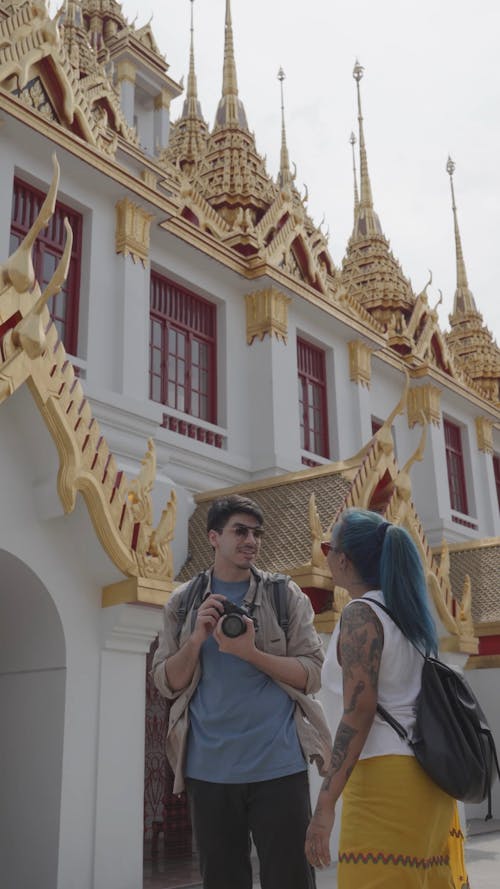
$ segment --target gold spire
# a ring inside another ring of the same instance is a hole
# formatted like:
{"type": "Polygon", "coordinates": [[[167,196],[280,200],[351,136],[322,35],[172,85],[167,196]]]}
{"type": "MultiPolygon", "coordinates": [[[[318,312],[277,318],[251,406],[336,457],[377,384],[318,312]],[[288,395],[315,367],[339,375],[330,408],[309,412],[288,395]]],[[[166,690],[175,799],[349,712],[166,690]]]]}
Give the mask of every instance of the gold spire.
{"type": "Polygon", "coordinates": [[[230,127],[236,127],[248,130],[246,115],[243,105],[238,96],[238,91],[231,14],[230,0],[226,0],[224,57],[223,74],[222,95],[216,112],[215,129],[220,129],[230,127]]]}
{"type": "Polygon", "coordinates": [[[446,342],[459,368],[465,371],[478,387],[483,395],[497,404],[500,402],[500,352],[490,332],[483,323],[483,318],[476,306],[474,298],[468,284],[457,216],[453,180],[455,165],[449,156],[446,167],[450,178],[456,249],[457,277],[457,285],[454,298],[454,311],[449,317],[451,329],[446,336],[446,342]]]}
{"type": "Polygon", "coordinates": [[[368,170],[367,157],[364,135],[360,88],[360,82],[363,76],[364,68],[356,61],[353,71],[353,76],[356,82],[357,94],[359,131],[360,165],[360,200],[356,217],[354,234],[363,237],[372,234],[383,234],[378,217],[373,208],[373,201],[368,170]]]}
{"type": "Polygon", "coordinates": [[[197,81],[195,69],[194,48],[194,31],[193,16],[194,0],[190,0],[191,6],[190,37],[190,52],[189,69],[186,96],[181,117],[184,118],[202,118],[201,106],[197,94],[197,81]]]}
{"type": "Polygon", "coordinates": [[[349,141],[351,145],[352,151],[353,174],[354,188],[354,208],[355,218],[359,207],[359,198],[357,178],[356,164],[355,159],[355,145],[357,141],[355,134],[352,131],[351,133],[349,141]]]}
{"type": "MultiPolygon", "coordinates": [[[[359,129],[360,194],[358,199],[355,162],[354,167],[354,195],[355,201],[353,230],[342,265],[342,279],[349,295],[355,296],[389,334],[389,343],[399,341],[404,335],[408,318],[411,314],[415,299],[409,282],[405,277],[399,263],[391,253],[389,243],[382,231],[379,219],[374,209],[369,176],[361,107],[360,82],[363,76],[363,67],[356,61],[352,74],[356,82],[359,129]]],[[[350,140],[354,152],[355,137],[353,133],[350,140]]]]}
{"type": "Polygon", "coordinates": [[[446,169],[450,177],[450,181],[452,201],[456,250],[457,284],[454,299],[454,308],[453,315],[477,313],[477,309],[473,295],[469,288],[464,260],[456,208],[453,179],[453,174],[455,170],[455,164],[449,156],[448,159],[446,169]]]}
{"type": "Polygon", "coordinates": [[[76,0],[65,0],[64,5],[64,22],[76,26],[82,26],[82,17],[81,4],[76,0]]]}
{"type": "Polygon", "coordinates": [[[292,182],[292,178],[290,170],[290,166],[289,157],[286,139],[286,134],[284,110],[284,99],[283,82],[285,78],[285,74],[281,66],[278,73],[278,80],[280,81],[281,101],[281,116],[282,122],[281,143],[280,170],[278,178],[278,183],[281,188],[291,187],[292,182]]]}
{"type": "Polygon", "coordinates": [[[158,159],[160,163],[167,161],[180,169],[190,178],[206,152],[208,135],[208,126],[203,117],[201,107],[197,93],[197,81],[195,69],[194,48],[194,0],[190,0],[191,5],[190,22],[190,44],[189,67],[186,95],[181,116],[171,126],[168,143],[158,159]]]}

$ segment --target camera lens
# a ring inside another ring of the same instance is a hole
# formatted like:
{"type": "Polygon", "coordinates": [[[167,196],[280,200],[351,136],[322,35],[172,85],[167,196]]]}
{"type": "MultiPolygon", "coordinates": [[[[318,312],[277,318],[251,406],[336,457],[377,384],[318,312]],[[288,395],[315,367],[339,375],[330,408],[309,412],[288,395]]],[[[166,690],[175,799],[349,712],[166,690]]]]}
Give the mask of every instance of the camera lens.
{"type": "Polygon", "coordinates": [[[221,626],[222,633],[230,638],[235,638],[246,632],[246,625],[244,620],[239,614],[229,614],[224,616],[221,626]]]}

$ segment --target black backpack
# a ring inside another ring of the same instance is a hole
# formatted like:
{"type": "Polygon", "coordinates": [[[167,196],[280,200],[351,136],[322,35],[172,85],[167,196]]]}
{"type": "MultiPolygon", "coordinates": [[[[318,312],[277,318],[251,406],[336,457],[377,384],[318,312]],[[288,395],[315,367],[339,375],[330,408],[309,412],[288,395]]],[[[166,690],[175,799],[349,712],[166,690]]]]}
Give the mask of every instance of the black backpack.
{"type": "MultiPolygon", "coordinates": [[[[421,690],[417,702],[416,724],[413,738],[409,737],[405,729],[386,709],[377,703],[377,711],[382,717],[412,749],[418,762],[435,783],[451,796],[465,802],[478,803],[488,799],[488,810],[485,821],[492,818],[491,801],[491,786],[495,777],[495,768],[500,778],[500,769],[492,732],[480,705],[467,681],[450,666],[431,656],[426,656],[415,646],[424,659],[421,690]]],[[[402,632],[402,628],[391,612],[381,603],[366,596],[363,600],[372,602],[385,611],[402,632]]]]}
{"type": "MultiPolygon", "coordinates": [[[[191,621],[191,626],[193,630],[196,619],[197,608],[208,581],[208,571],[202,571],[192,579],[179,598],[177,613],[176,641],[179,641],[180,635],[187,616],[192,608],[191,621]]],[[[287,593],[288,583],[290,579],[288,575],[277,573],[273,573],[266,581],[266,585],[272,585],[272,597],[273,607],[280,627],[287,638],[289,620],[288,615],[288,604],[287,593]]]]}

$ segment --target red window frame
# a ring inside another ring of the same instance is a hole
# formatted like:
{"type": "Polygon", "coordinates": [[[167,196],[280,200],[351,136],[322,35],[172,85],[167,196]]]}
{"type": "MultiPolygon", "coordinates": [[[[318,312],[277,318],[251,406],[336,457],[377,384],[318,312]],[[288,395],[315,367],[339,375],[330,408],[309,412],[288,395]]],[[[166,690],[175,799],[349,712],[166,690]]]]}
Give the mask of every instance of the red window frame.
{"type": "Polygon", "coordinates": [[[451,508],[456,511],[465,515],[469,515],[466,485],[461,428],[457,425],[444,418],[444,432],[448,478],[451,508]]]}
{"type": "Polygon", "coordinates": [[[216,308],[214,304],[171,281],[156,272],[152,272],[150,282],[150,399],[194,417],[215,424],[217,420],[216,387],[216,308]]]}
{"type": "Polygon", "coordinates": [[[309,452],[316,454],[325,458],[329,458],[328,425],[326,386],[326,367],[325,352],[321,349],[302,339],[297,337],[298,391],[300,422],[301,448],[309,452]]]}
{"type": "Polygon", "coordinates": [[[500,509],[500,455],[494,453],[493,458],[493,466],[495,483],[496,487],[497,497],[499,509],[500,509]]]}
{"type": "MultiPolygon", "coordinates": [[[[63,218],[67,217],[73,233],[72,251],[66,280],[59,292],[48,301],[48,308],[59,335],[68,353],[76,356],[78,347],[78,324],[80,291],[83,215],[57,200],[54,212],[47,226],[39,234],[34,245],[32,253],[36,278],[43,292],[63,254],[66,238],[63,218]]],[[[13,190],[10,237],[10,251],[11,255],[24,238],[36,219],[46,195],[41,191],[15,176],[13,190]]]]}

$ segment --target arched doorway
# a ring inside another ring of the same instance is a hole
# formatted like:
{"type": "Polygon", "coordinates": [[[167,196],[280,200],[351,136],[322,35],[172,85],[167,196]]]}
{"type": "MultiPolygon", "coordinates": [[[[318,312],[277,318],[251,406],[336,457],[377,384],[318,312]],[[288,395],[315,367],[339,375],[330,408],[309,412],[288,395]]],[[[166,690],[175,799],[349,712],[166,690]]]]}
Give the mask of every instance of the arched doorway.
{"type": "Polygon", "coordinates": [[[17,887],[32,886],[38,889],[54,889],[57,883],[66,671],[66,656],[64,636],[59,614],[48,591],[34,572],[22,560],[0,549],[0,710],[2,725],[0,736],[1,787],[0,802],[2,881],[6,886],[17,887]]]}

